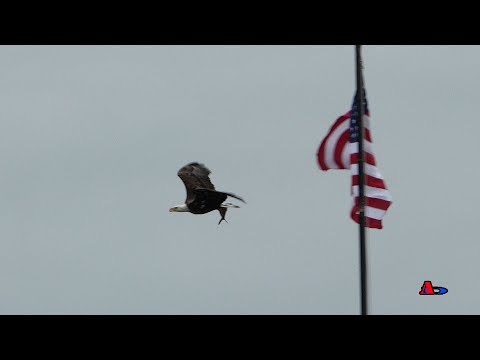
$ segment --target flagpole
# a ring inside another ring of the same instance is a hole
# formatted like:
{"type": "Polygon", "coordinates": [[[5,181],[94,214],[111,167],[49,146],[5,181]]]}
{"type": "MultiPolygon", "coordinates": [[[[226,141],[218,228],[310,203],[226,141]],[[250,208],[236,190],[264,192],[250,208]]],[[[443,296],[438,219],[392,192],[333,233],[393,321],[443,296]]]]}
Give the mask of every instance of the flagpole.
{"type": "Polygon", "coordinates": [[[361,309],[361,315],[368,315],[368,310],[367,284],[366,237],[365,201],[364,188],[364,155],[363,146],[364,132],[363,119],[365,110],[364,107],[364,92],[363,75],[362,71],[363,69],[361,55],[361,45],[356,45],[356,79],[357,95],[356,99],[358,112],[358,123],[360,134],[358,141],[359,150],[358,154],[359,188],[359,227],[360,257],[361,309]]]}

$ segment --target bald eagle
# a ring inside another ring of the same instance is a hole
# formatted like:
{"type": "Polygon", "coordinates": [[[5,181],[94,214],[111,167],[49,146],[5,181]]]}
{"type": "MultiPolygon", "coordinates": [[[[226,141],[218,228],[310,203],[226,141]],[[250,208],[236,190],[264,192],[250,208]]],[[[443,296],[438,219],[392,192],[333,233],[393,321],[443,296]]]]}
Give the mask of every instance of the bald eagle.
{"type": "Polygon", "coordinates": [[[239,206],[229,203],[223,203],[229,196],[246,203],[242,198],[231,193],[216,191],[214,186],[209,178],[210,170],[203,165],[197,162],[192,162],[182,167],[177,174],[183,182],[185,186],[187,194],[185,204],[183,204],[170,208],[169,212],[189,212],[193,214],[204,214],[215,210],[219,211],[221,218],[218,224],[219,226],[222,221],[226,221],[225,216],[228,208],[239,208],[239,206]]]}

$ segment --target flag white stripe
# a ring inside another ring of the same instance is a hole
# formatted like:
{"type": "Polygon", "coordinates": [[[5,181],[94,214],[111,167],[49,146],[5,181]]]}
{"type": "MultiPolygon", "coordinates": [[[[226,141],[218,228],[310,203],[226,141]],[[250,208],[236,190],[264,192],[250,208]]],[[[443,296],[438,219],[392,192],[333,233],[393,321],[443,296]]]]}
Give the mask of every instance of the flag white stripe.
{"type": "MultiPolygon", "coordinates": [[[[392,201],[392,198],[389,191],[386,189],[377,188],[365,185],[364,188],[364,192],[366,197],[380,199],[388,201],[392,201]]],[[[355,198],[359,196],[359,187],[360,186],[356,185],[352,187],[352,194],[355,198]]]]}
{"type": "Polygon", "coordinates": [[[350,153],[348,143],[344,146],[341,157],[343,165],[347,170],[350,166],[350,153]]]}
{"type": "MultiPolygon", "coordinates": [[[[384,180],[384,178],[379,171],[377,167],[366,163],[364,163],[364,173],[367,175],[380,179],[384,180]]],[[[353,164],[349,167],[351,168],[352,175],[358,175],[359,173],[359,165],[357,164],[353,164]]]]}
{"type": "MultiPolygon", "coordinates": [[[[364,150],[364,152],[372,154],[374,154],[373,148],[373,144],[369,141],[365,139],[364,140],[363,144],[364,150]]],[[[350,153],[353,154],[359,153],[359,143],[357,142],[353,143],[350,143],[349,149],[350,147],[350,153]]]]}
{"type": "Polygon", "coordinates": [[[386,212],[387,211],[367,206],[365,208],[365,216],[371,218],[379,220],[383,220],[382,219],[386,212]]]}

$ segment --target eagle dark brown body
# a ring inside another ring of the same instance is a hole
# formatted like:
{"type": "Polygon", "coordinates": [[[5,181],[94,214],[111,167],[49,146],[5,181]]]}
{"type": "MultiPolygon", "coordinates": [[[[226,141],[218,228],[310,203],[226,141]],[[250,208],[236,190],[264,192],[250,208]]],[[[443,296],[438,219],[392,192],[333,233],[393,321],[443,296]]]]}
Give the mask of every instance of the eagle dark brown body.
{"type": "Polygon", "coordinates": [[[187,194],[185,204],[170,209],[171,212],[189,212],[195,214],[204,214],[218,209],[221,216],[219,223],[226,220],[225,215],[229,207],[238,208],[239,206],[224,202],[229,196],[246,203],[242,198],[232,193],[216,191],[214,186],[209,178],[210,170],[203,165],[197,162],[192,162],[182,167],[177,174],[183,182],[185,186],[187,194]]]}

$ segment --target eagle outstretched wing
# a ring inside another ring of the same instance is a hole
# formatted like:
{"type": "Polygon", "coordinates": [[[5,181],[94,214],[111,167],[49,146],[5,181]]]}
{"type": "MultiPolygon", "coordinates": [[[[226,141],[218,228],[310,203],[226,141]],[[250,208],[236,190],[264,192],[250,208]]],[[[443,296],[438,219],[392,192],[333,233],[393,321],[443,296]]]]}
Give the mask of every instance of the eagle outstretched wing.
{"type": "Polygon", "coordinates": [[[179,170],[177,174],[183,182],[185,186],[187,194],[186,201],[187,205],[191,201],[195,199],[195,194],[194,190],[200,188],[206,189],[215,190],[215,188],[209,178],[210,170],[202,164],[196,162],[192,162],[184,166],[179,170]]]}

